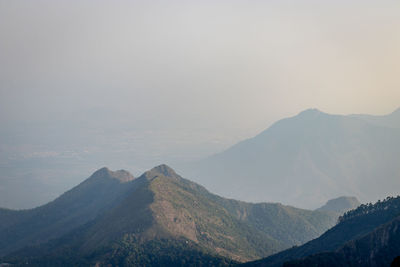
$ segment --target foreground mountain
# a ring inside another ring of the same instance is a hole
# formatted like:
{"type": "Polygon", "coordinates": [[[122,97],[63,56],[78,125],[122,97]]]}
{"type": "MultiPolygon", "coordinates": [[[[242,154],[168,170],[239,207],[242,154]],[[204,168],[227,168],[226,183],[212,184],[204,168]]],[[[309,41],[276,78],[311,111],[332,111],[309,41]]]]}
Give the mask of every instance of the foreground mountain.
{"type": "Polygon", "coordinates": [[[182,168],[185,175],[192,177],[215,193],[234,198],[251,201],[274,201],[309,208],[315,208],[320,206],[328,199],[342,195],[350,195],[355,196],[363,202],[375,201],[390,195],[396,195],[400,189],[400,109],[387,116],[369,116],[355,115],[347,116],[327,114],[315,109],[311,109],[300,113],[296,116],[278,121],[266,130],[253,138],[241,142],[221,153],[182,168]]]}
{"type": "Polygon", "coordinates": [[[324,266],[328,267],[341,266],[389,266],[400,253],[400,215],[388,223],[378,228],[371,233],[355,240],[349,241],[341,248],[333,252],[327,252],[310,256],[304,259],[286,263],[284,265],[285,267],[316,266],[324,266]]]}
{"type": "MultiPolygon", "coordinates": [[[[211,262],[216,265],[230,264],[236,261],[242,262],[267,256],[289,247],[303,243],[318,236],[332,226],[336,220],[336,216],[326,212],[305,210],[282,205],[265,203],[253,204],[222,198],[212,194],[202,187],[181,177],[166,165],[161,165],[147,172],[135,179],[130,178],[123,182],[118,181],[118,185],[122,187],[121,193],[111,201],[104,201],[110,204],[106,207],[101,200],[96,214],[80,217],[80,223],[65,229],[58,235],[53,234],[52,238],[45,238],[40,235],[49,229],[56,231],[58,227],[65,227],[65,224],[58,223],[52,224],[53,219],[48,220],[49,224],[42,228],[33,228],[28,225],[41,225],[46,217],[53,218],[53,213],[58,214],[58,209],[67,210],[73,215],[76,204],[86,212],[94,206],[93,201],[84,202],[80,199],[65,201],[54,210],[48,210],[47,215],[34,217],[26,215],[34,211],[20,211],[19,226],[15,227],[11,217],[1,228],[0,235],[6,234],[9,245],[3,244],[3,253],[9,253],[2,261],[14,263],[28,262],[34,265],[84,265],[91,264],[108,265],[178,265],[194,261],[204,264],[211,262]],[[21,238],[24,236],[39,236],[42,238],[21,238]]],[[[86,181],[53,202],[58,203],[65,195],[80,196],[84,195],[88,198],[92,194],[86,184],[100,188],[98,184],[98,173],[106,173],[106,177],[116,174],[102,168],[86,181]]],[[[5,217],[14,212],[8,210],[0,214],[5,217]]],[[[100,196],[107,197],[107,192],[101,192],[100,196]]]]}
{"type": "Polygon", "coordinates": [[[355,209],[344,214],[339,220],[338,224],[318,238],[307,243],[299,247],[292,248],[271,256],[265,259],[245,264],[245,266],[355,266],[389,266],[396,256],[400,256],[400,197],[394,198],[389,197],[384,201],[380,201],[375,204],[362,205],[355,209]]]}

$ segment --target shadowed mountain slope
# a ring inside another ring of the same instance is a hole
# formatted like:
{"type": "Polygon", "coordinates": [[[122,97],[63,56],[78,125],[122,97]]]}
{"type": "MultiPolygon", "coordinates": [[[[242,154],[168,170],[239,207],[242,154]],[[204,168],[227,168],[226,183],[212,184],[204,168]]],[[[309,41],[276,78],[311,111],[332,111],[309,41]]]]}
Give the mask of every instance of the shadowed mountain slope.
{"type": "Polygon", "coordinates": [[[389,266],[400,253],[400,216],[387,223],[379,227],[372,232],[359,238],[348,242],[341,248],[333,252],[326,252],[310,256],[300,260],[289,262],[284,264],[285,267],[320,266],[320,267],[349,266],[363,266],[367,267],[378,266],[389,266]]]}
{"type": "Polygon", "coordinates": [[[0,256],[23,247],[29,244],[39,244],[54,238],[59,237],[80,226],[92,220],[101,213],[112,207],[123,198],[133,185],[134,177],[127,172],[122,170],[113,172],[106,168],[102,168],[94,173],[91,177],[72,189],[68,191],[55,200],[47,204],[34,209],[17,211],[5,209],[0,209],[0,256]]]}
{"type": "Polygon", "coordinates": [[[221,153],[183,167],[183,173],[220,195],[249,201],[274,201],[313,209],[322,205],[326,200],[341,195],[350,195],[355,196],[363,202],[375,201],[388,195],[395,195],[400,189],[400,129],[397,123],[400,111],[395,112],[389,115],[374,118],[375,122],[360,115],[345,116],[327,114],[315,109],[311,109],[302,112],[296,116],[278,121],[266,130],[253,138],[241,142],[221,153]]]}

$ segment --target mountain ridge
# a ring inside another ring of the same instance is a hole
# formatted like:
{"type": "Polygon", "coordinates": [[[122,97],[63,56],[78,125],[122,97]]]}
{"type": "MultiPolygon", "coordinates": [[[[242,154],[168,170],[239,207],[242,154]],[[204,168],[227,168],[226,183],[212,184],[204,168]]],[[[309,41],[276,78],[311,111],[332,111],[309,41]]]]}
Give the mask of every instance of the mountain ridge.
{"type": "Polygon", "coordinates": [[[389,266],[400,253],[400,246],[398,240],[400,240],[400,215],[392,220],[378,227],[371,232],[361,237],[346,243],[336,251],[322,253],[311,255],[305,258],[284,263],[283,267],[319,266],[323,266],[327,267],[332,266],[367,266],[389,266]]]}
{"type": "MultiPolygon", "coordinates": [[[[299,113],[295,116],[277,121],[268,128],[252,138],[241,141],[222,152],[181,167],[180,171],[186,176],[192,177],[198,182],[212,191],[225,197],[254,202],[278,202],[290,205],[314,209],[320,207],[325,201],[339,195],[350,195],[355,196],[363,202],[375,201],[388,195],[396,194],[400,188],[400,181],[397,176],[400,171],[400,128],[396,127],[396,121],[390,120],[394,127],[385,126],[378,123],[374,123],[364,118],[345,115],[331,115],[312,108],[299,113]],[[381,187],[376,187],[377,177],[384,182],[381,187]]],[[[381,121],[390,115],[378,119],[381,121]]]]}
{"type": "Polygon", "coordinates": [[[33,209],[25,210],[4,210],[1,212],[3,219],[0,225],[0,231],[2,231],[2,237],[0,241],[0,255],[10,252],[10,249],[14,249],[21,248],[25,243],[33,242],[39,244],[60,236],[79,226],[83,225],[96,217],[105,210],[111,207],[120,200],[131,187],[131,182],[134,181],[133,176],[129,174],[125,171],[113,172],[106,168],[102,168],[95,172],[87,179],[72,189],[64,193],[59,197],[52,201],[46,204],[33,209]],[[6,212],[8,215],[5,221],[4,216],[6,212]],[[12,235],[16,233],[19,235],[12,235]]]}
{"type": "MultiPolygon", "coordinates": [[[[64,255],[78,255],[83,259],[96,255],[90,262],[96,261],[122,250],[129,254],[132,253],[121,248],[126,246],[145,254],[149,253],[138,249],[142,246],[150,246],[154,248],[171,243],[173,247],[180,247],[187,241],[195,247],[191,253],[204,253],[220,259],[229,259],[241,262],[272,254],[290,246],[303,243],[312,238],[316,237],[335,223],[337,216],[324,212],[304,210],[279,204],[267,203],[252,204],[220,197],[209,192],[203,187],[180,176],[173,169],[163,164],[143,173],[140,177],[122,184],[118,179],[102,179],[104,173],[114,173],[103,169],[70,191],[69,195],[82,190],[82,185],[102,184],[106,180],[124,188],[120,197],[116,197],[113,205],[100,209],[96,216],[90,217],[65,234],[42,239],[16,239],[9,233],[7,240],[11,245],[2,244],[2,252],[9,255],[10,260],[32,258],[32,254],[39,263],[46,259],[56,260],[64,255]]],[[[43,224],[39,217],[27,218],[23,226],[30,224],[43,224]]],[[[28,236],[37,236],[25,229],[28,236]]],[[[60,210],[71,209],[58,206],[60,210]]],[[[52,229],[56,230],[57,223],[52,229]]],[[[3,231],[8,231],[7,226],[3,231]]]]}

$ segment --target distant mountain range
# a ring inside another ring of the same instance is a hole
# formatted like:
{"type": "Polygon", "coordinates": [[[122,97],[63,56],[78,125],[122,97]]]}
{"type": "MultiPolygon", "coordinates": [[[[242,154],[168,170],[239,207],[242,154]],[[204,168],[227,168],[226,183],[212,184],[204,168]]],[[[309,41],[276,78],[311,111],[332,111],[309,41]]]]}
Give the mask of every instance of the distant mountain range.
{"type": "Polygon", "coordinates": [[[317,237],[335,224],[338,216],[330,211],[312,211],[271,203],[253,204],[220,197],[210,193],[204,188],[177,175],[174,170],[165,165],[160,165],[135,178],[126,171],[111,171],[106,168],[96,171],[90,178],[46,205],[34,209],[17,211],[0,208],[0,250],[1,262],[35,266],[85,266],[89,265],[148,266],[185,266],[192,262],[201,263],[205,265],[227,265],[256,259],[267,256],[293,246],[302,244],[317,237]]]}
{"type": "Polygon", "coordinates": [[[390,195],[396,195],[400,190],[400,108],[389,115],[381,116],[359,115],[330,115],[315,109],[309,109],[293,117],[280,120],[255,137],[241,142],[223,152],[182,167],[182,173],[186,176],[191,177],[214,192],[223,196],[249,201],[274,201],[306,208],[316,208],[322,205],[326,200],[343,195],[357,196],[362,202],[376,201],[390,195]]]}
{"type": "Polygon", "coordinates": [[[345,213],[339,220],[338,224],[318,238],[298,247],[294,247],[261,260],[244,264],[243,266],[264,266],[268,267],[281,266],[289,267],[312,266],[328,267],[331,266],[361,266],[365,267],[374,266],[390,266],[394,259],[400,255],[400,197],[389,197],[383,201],[378,201],[375,205],[369,204],[360,206],[356,209],[345,213]]]}

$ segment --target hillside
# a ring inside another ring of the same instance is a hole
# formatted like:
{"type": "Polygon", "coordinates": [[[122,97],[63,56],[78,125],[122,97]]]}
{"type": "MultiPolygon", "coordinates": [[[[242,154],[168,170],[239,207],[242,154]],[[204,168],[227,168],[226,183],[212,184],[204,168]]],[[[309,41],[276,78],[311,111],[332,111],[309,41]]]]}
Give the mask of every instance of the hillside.
{"type": "Polygon", "coordinates": [[[389,266],[400,253],[400,215],[391,221],[379,227],[372,232],[355,240],[349,241],[341,248],[333,252],[326,252],[310,256],[300,260],[289,262],[284,264],[285,267],[319,266],[323,267],[336,266],[363,266],[367,267],[374,266],[389,266]]]}
{"type": "MultiPolygon", "coordinates": [[[[400,197],[393,198],[391,197],[383,201],[379,201],[375,204],[360,205],[357,209],[347,212],[339,219],[339,223],[319,237],[301,246],[292,248],[258,261],[246,263],[244,266],[281,266],[286,262],[293,264],[305,264],[305,266],[313,266],[312,263],[321,261],[322,266],[330,262],[344,263],[342,261],[351,262],[350,266],[375,266],[373,263],[378,261],[389,263],[394,259],[400,248],[398,238],[399,232],[397,226],[399,224],[400,208],[400,197]],[[310,256],[306,262],[298,261],[293,261],[310,256]],[[364,260],[365,265],[356,263],[357,259],[364,260]]],[[[378,266],[388,266],[384,264],[378,264],[378,266]]]]}
{"type": "Polygon", "coordinates": [[[122,170],[114,172],[102,167],[86,180],[74,188],[65,193],[55,200],[45,205],[34,209],[17,211],[5,209],[0,209],[0,256],[21,248],[29,244],[39,244],[61,236],[78,227],[94,219],[101,213],[112,207],[124,197],[133,185],[134,177],[127,172],[122,170]]]}
{"type": "MultiPolygon", "coordinates": [[[[108,263],[112,261],[129,260],[138,264],[144,260],[148,264],[156,264],[157,259],[162,259],[165,252],[166,262],[180,255],[185,258],[192,254],[201,255],[200,260],[207,258],[226,263],[232,260],[242,262],[267,256],[297,244],[301,244],[320,235],[334,224],[337,217],[325,212],[304,210],[278,204],[259,203],[253,204],[222,198],[210,193],[204,188],[177,175],[172,169],[165,165],[161,165],[126,183],[124,192],[115,204],[105,209],[94,218],[63,235],[39,246],[32,242],[26,242],[25,247],[8,255],[5,260],[15,263],[26,260],[40,264],[58,262],[72,264],[92,262],[108,263]],[[180,252],[173,251],[175,246],[180,252]],[[181,250],[185,246],[189,250],[181,250]],[[142,249],[148,247],[147,251],[142,249]]],[[[30,233],[28,227],[27,234],[36,236],[36,230],[30,233]]],[[[28,223],[39,223],[33,219],[29,219],[28,223]]],[[[80,186],[70,191],[71,195],[80,186]]],[[[5,251],[12,250],[5,245],[5,251]]]]}
{"type": "Polygon", "coordinates": [[[358,115],[352,115],[348,116],[327,114],[315,109],[311,109],[302,112],[296,116],[280,120],[264,131],[252,138],[243,141],[218,154],[182,167],[183,174],[194,179],[214,192],[227,197],[256,202],[267,202],[274,201],[305,208],[316,208],[322,206],[326,200],[342,195],[356,196],[362,202],[376,201],[390,195],[396,195],[400,189],[400,130],[399,125],[400,110],[388,115],[374,117],[358,115]]]}

